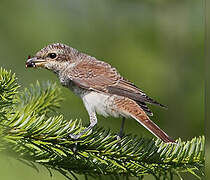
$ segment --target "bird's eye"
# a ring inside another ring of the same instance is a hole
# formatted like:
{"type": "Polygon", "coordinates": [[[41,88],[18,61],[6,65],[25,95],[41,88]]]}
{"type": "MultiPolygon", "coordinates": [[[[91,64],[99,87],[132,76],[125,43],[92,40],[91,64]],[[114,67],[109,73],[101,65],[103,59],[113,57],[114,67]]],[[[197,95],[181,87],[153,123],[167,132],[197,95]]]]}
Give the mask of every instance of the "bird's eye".
{"type": "Polygon", "coordinates": [[[57,57],[56,53],[49,53],[48,56],[49,57],[52,59],[55,59],[57,57]]]}

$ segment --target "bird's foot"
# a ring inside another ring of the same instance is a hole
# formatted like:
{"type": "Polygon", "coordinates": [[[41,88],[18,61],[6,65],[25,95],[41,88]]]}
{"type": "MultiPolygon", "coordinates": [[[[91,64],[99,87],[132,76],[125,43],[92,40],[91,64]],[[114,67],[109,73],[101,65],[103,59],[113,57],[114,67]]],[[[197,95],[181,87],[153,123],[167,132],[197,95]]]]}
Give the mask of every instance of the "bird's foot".
{"type": "Polygon", "coordinates": [[[125,123],[125,117],[123,117],[120,130],[117,136],[117,140],[120,141],[121,140],[123,136],[123,132],[125,123]]]}
{"type": "Polygon", "coordinates": [[[116,136],[118,137],[116,137],[119,142],[122,138],[122,136],[118,135],[116,136]]]}
{"type": "MultiPolygon", "coordinates": [[[[75,140],[79,139],[80,135],[81,134],[69,134],[69,137],[74,140],[75,140]]],[[[74,152],[76,152],[78,148],[78,142],[75,142],[75,144],[72,150],[74,152]]]]}
{"type": "Polygon", "coordinates": [[[78,134],[69,134],[69,137],[75,140],[79,139],[82,136],[88,132],[88,135],[89,133],[92,133],[92,126],[89,126],[88,128],[84,129],[83,131],[78,134]],[[89,131],[89,132],[88,131],[89,131]]]}
{"type": "Polygon", "coordinates": [[[79,139],[81,136],[80,134],[69,134],[69,137],[75,140],[79,139]]]}
{"type": "Polygon", "coordinates": [[[121,145],[122,142],[121,141],[123,137],[123,134],[121,133],[119,133],[116,138],[117,138],[118,143],[117,143],[121,148],[122,143],[121,145]]]}
{"type": "MultiPolygon", "coordinates": [[[[69,134],[69,137],[74,140],[77,140],[78,139],[88,131],[86,130],[82,131],[81,133],[77,134],[69,134]]],[[[73,148],[73,152],[76,152],[78,148],[78,142],[75,142],[75,146],[73,148]]]]}
{"type": "Polygon", "coordinates": [[[123,137],[124,134],[121,130],[117,135],[117,140],[121,140],[123,137]]]}

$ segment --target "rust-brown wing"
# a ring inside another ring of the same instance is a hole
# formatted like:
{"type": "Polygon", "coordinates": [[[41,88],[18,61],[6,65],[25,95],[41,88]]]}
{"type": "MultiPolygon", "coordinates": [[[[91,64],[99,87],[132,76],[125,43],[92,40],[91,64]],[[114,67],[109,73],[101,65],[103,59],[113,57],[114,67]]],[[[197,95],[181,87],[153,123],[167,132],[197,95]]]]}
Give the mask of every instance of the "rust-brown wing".
{"type": "Polygon", "coordinates": [[[152,113],[145,103],[148,103],[158,105],[162,107],[166,107],[149,97],[132,83],[126,80],[122,77],[120,75],[116,70],[117,69],[113,68],[108,64],[104,62],[96,60],[88,59],[89,60],[84,60],[77,64],[71,72],[70,75],[70,79],[78,86],[85,89],[99,91],[122,96],[127,97],[137,102],[148,115],[152,115],[152,113]]]}
{"type": "Polygon", "coordinates": [[[166,108],[167,107],[163,105],[146,95],[145,93],[138,88],[132,83],[126,80],[122,79],[114,86],[110,86],[106,88],[108,88],[108,92],[112,94],[117,94],[123,96],[128,97],[133,100],[134,100],[141,106],[145,106],[145,103],[149,103],[151,104],[158,105],[158,106],[166,108]]]}
{"type": "Polygon", "coordinates": [[[109,64],[108,64],[104,62],[96,60],[89,59],[87,60],[83,60],[74,67],[69,74],[71,80],[77,85],[82,88],[84,88],[90,90],[94,90],[108,93],[108,91],[107,87],[109,86],[113,86],[118,83],[118,82],[121,78],[121,77],[114,67],[113,69],[109,64]]]}

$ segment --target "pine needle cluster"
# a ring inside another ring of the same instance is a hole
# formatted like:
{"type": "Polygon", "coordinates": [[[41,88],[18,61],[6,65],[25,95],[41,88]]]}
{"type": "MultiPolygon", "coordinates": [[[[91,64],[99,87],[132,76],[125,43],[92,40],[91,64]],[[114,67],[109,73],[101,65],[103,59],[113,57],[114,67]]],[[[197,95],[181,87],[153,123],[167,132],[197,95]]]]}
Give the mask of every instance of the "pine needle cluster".
{"type": "Polygon", "coordinates": [[[91,176],[95,178],[106,176],[114,179],[118,179],[122,176],[127,178],[134,177],[142,179],[147,175],[152,175],[157,179],[172,179],[175,175],[182,179],[181,173],[190,173],[199,179],[205,176],[203,172],[205,157],[204,149],[205,141],[204,136],[196,137],[191,140],[185,142],[178,139],[176,144],[166,144],[157,139],[148,139],[131,135],[126,135],[119,141],[115,134],[108,130],[101,128],[97,128],[92,132],[89,131],[78,140],[74,140],[69,137],[69,133],[79,133],[84,128],[79,120],[66,119],[61,115],[57,115],[57,110],[61,101],[60,94],[60,90],[57,85],[49,82],[40,85],[39,82],[18,93],[19,86],[16,81],[15,75],[1,68],[0,75],[0,152],[5,153],[36,169],[38,164],[40,164],[48,169],[51,174],[53,169],[58,171],[69,179],[78,179],[77,174],[84,175],[87,179],[91,176]]]}

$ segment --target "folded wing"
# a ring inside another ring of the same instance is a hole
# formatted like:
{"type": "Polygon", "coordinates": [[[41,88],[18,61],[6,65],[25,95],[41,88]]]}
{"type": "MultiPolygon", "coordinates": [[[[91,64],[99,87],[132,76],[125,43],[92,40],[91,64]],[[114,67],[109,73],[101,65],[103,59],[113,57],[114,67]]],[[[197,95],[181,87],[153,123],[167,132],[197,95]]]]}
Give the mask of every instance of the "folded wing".
{"type": "Polygon", "coordinates": [[[84,60],[82,61],[74,67],[74,69],[69,72],[69,78],[78,86],[85,89],[98,91],[100,92],[104,92],[121,96],[127,97],[137,102],[137,103],[148,115],[152,115],[152,114],[151,110],[147,107],[146,103],[154,104],[162,107],[166,107],[149,97],[132,83],[126,80],[122,77],[120,75],[116,70],[117,69],[113,68],[108,64],[104,62],[89,58],[88,60],[84,60]]]}

